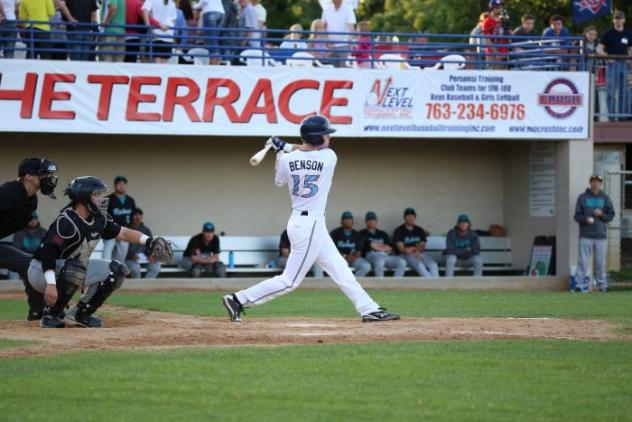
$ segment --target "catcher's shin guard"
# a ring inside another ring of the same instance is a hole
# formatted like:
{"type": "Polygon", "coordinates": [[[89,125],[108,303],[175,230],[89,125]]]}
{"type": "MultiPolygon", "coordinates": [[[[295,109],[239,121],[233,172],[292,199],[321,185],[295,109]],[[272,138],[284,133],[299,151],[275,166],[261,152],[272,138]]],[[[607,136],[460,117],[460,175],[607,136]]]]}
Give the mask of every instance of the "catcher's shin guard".
{"type": "Polygon", "coordinates": [[[43,314],[51,316],[58,317],[62,315],[68,303],[78,289],[77,285],[65,281],[61,276],[57,283],[57,287],[58,297],[56,303],[52,307],[46,306],[43,311],[43,314]]]}
{"type": "Polygon", "coordinates": [[[106,279],[98,283],[95,293],[92,296],[87,302],[79,301],[77,305],[78,312],[81,311],[80,315],[84,315],[88,318],[106,301],[113,292],[115,290],[121,287],[126,275],[130,272],[126,265],[116,260],[113,260],[110,265],[110,273],[106,279]]]}

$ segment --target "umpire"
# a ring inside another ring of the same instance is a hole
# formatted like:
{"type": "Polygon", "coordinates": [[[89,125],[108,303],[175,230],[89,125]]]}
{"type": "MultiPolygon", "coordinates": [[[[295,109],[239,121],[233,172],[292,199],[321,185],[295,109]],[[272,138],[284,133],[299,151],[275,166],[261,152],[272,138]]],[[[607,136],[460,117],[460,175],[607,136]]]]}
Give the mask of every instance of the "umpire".
{"type": "MultiPolygon", "coordinates": [[[[14,181],[8,181],[0,186],[0,239],[7,237],[24,228],[32,217],[33,212],[37,209],[38,202],[37,191],[54,199],[54,192],[58,179],[56,175],[57,167],[54,162],[45,158],[25,158],[18,167],[18,179],[14,181]]],[[[0,268],[8,269],[18,273],[25,280],[31,256],[6,243],[0,243],[0,268]]]]}

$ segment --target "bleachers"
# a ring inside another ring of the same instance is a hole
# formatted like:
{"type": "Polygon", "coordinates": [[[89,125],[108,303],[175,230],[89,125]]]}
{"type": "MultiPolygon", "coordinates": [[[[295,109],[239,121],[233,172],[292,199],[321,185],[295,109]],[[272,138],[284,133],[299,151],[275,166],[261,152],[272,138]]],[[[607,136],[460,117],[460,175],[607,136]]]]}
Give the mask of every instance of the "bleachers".
{"type": "MultiPolygon", "coordinates": [[[[275,267],[273,263],[278,256],[279,237],[275,236],[220,236],[221,253],[220,260],[226,264],[228,276],[233,275],[248,276],[280,273],[280,269],[275,267]],[[234,266],[229,268],[229,256],[232,251],[234,266]]],[[[510,237],[480,237],[484,274],[520,274],[525,270],[513,266],[512,259],[510,237]]],[[[187,277],[186,273],[178,266],[190,237],[186,236],[164,236],[173,244],[174,252],[174,263],[162,266],[161,275],[171,277],[187,277]]],[[[429,236],[425,251],[436,260],[439,260],[445,247],[445,236],[429,236]]],[[[100,241],[91,257],[95,259],[101,258],[104,244],[100,241]]],[[[458,267],[457,271],[465,270],[458,267]]],[[[441,266],[439,270],[445,270],[441,266]]]]}

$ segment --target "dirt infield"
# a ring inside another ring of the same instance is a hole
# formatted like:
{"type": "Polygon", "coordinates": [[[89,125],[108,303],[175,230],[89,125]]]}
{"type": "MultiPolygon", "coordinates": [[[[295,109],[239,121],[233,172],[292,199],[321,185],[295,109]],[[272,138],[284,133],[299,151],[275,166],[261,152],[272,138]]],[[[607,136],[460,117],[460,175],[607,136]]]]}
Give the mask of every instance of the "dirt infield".
{"type": "Polygon", "coordinates": [[[553,339],[608,340],[627,339],[615,333],[613,325],[606,322],[591,320],[584,321],[541,318],[405,318],[400,321],[364,324],[358,319],[298,318],[261,318],[247,319],[240,324],[232,323],[226,318],[199,317],[110,306],[105,306],[103,312],[112,316],[105,318],[105,329],[88,329],[77,327],[68,327],[64,329],[41,329],[36,322],[16,321],[0,321],[0,338],[37,341],[36,345],[0,350],[0,358],[54,354],[77,351],[98,350],[122,350],[155,349],[200,346],[286,345],[291,344],[348,343],[411,341],[544,338],[553,339]]]}

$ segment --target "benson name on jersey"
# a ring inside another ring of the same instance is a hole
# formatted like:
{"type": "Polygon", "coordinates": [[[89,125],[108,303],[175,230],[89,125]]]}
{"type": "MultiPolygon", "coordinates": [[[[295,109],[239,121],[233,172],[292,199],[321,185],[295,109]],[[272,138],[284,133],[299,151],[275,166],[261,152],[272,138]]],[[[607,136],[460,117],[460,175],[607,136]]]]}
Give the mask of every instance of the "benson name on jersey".
{"type": "Polygon", "coordinates": [[[322,172],[324,165],[322,162],[313,160],[296,160],[289,162],[289,167],[291,172],[302,170],[312,170],[322,172]]]}

